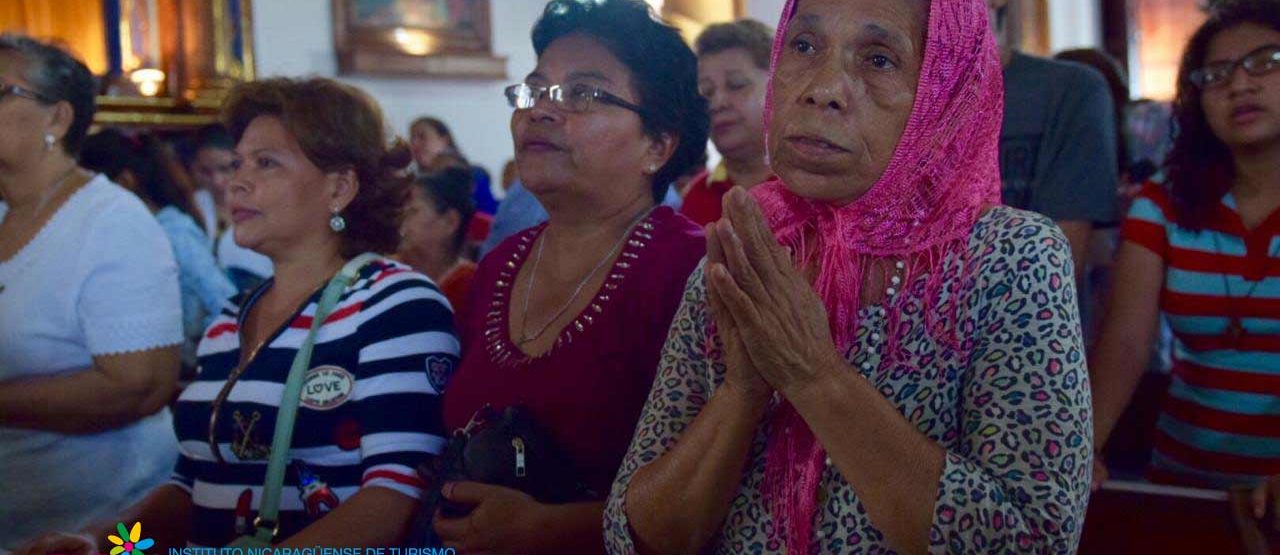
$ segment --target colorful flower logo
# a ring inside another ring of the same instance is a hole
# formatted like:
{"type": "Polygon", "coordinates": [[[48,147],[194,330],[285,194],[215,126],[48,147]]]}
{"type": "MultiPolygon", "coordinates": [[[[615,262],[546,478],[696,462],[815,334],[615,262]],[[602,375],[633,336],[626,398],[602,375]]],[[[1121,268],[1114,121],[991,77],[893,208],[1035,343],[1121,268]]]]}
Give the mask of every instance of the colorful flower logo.
{"type": "Polygon", "coordinates": [[[141,537],[141,523],[136,521],[131,530],[127,531],[123,523],[117,523],[117,530],[120,535],[109,535],[108,540],[116,546],[110,550],[109,555],[146,555],[144,551],[155,545],[154,539],[141,537]]]}

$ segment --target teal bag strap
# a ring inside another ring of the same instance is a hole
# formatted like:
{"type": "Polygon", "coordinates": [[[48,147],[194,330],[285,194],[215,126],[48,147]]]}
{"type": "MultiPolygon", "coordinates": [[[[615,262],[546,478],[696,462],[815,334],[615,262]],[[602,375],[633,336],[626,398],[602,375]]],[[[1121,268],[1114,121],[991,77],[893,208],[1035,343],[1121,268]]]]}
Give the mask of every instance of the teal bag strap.
{"type": "Polygon", "coordinates": [[[317,306],[312,325],[293,361],[278,411],[260,507],[254,525],[256,529],[255,538],[267,543],[272,542],[279,531],[278,516],[281,492],[287,466],[286,460],[292,438],[304,377],[309,368],[316,334],[333,309],[342,293],[355,278],[360,269],[379,256],[372,253],[364,253],[349,261],[328,283],[317,306]]]}

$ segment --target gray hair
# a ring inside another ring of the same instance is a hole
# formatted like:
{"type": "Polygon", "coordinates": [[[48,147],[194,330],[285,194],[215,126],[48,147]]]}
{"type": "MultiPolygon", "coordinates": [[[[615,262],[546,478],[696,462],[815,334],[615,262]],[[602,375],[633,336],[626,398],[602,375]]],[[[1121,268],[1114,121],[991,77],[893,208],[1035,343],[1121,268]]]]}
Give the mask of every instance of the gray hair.
{"type": "Polygon", "coordinates": [[[84,64],[59,47],[18,34],[0,34],[0,53],[13,52],[26,61],[26,76],[37,93],[44,97],[49,105],[65,101],[72,107],[73,119],[62,142],[63,150],[73,156],[78,154],[96,111],[95,98],[97,86],[96,79],[84,64]]]}

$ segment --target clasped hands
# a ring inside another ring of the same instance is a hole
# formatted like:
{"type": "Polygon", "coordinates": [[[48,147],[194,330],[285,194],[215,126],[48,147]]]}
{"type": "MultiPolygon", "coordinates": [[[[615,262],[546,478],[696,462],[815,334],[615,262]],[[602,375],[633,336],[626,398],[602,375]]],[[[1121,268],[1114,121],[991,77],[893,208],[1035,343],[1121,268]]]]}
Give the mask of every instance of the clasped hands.
{"type": "Polygon", "coordinates": [[[825,307],[804,275],[795,267],[787,250],[780,246],[755,201],[743,189],[734,187],[724,196],[722,219],[706,227],[708,255],[705,269],[708,304],[721,342],[727,368],[725,386],[754,400],[763,401],[775,390],[791,401],[847,365],[834,347],[825,307]]]}

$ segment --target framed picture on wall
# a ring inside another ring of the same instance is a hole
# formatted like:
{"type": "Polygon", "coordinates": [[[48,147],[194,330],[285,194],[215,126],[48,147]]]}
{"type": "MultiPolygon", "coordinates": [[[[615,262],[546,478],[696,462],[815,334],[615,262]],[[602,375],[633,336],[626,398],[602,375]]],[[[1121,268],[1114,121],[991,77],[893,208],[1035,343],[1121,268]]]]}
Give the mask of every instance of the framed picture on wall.
{"type": "Polygon", "coordinates": [[[506,79],[506,60],[492,54],[490,0],[333,0],[335,40],[339,71],[345,74],[368,74],[463,78],[506,79]]]}

